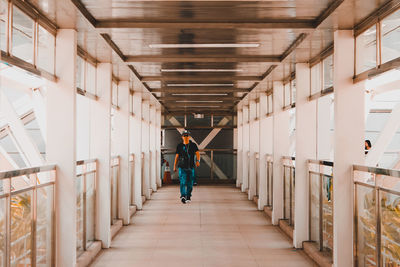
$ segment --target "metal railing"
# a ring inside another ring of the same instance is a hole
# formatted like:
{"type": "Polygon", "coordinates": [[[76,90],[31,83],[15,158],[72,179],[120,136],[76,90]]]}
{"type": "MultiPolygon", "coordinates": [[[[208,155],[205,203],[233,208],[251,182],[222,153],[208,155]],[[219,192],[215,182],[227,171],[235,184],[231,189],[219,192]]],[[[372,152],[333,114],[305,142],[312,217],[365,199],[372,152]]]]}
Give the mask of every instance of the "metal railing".
{"type": "Polygon", "coordinates": [[[255,153],[255,164],[256,172],[255,170],[256,178],[256,196],[257,196],[261,195],[259,194],[260,189],[259,187],[260,183],[259,166],[260,166],[259,163],[260,160],[259,153],[255,153]]]}
{"type": "Polygon", "coordinates": [[[309,160],[308,163],[309,191],[309,240],[317,243],[320,251],[325,251],[332,255],[333,251],[333,162],[314,160],[309,160]]]}
{"type": "Polygon", "coordinates": [[[56,165],[45,166],[0,172],[0,265],[5,267],[16,266],[55,266],[55,191],[56,165]]]}
{"type": "Polygon", "coordinates": [[[96,197],[97,189],[96,185],[97,167],[97,159],[91,159],[89,160],[85,160],[77,161],[76,182],[76,204],[77,238],[77,254],[78,258],[84,251],[86,251],[95,239],[95,223],[96,197]]]}
{"type": "Polygon", "coordinates": [[[353,169],[354,199],[354,266],[400,266],[400,236],[399,232],[400,226],[400,171],[354,165],[353,169]]]}
{"type": "Polygon", "coordinates": [[[273,207],[273,156],[269,154],[267,154],[266,157],[266,179],[267,191],[266,189],[267,197],[267,206],[272,207],[273,207]]]}
{"type": "Polygon", "coordinates": [[[110,203],[111,207],[110,211],[111,215],[111,220],[110,222],[112,226],[118,219],[118,200],[119,190],[118,190],[120,171],[120,158],[119,156],[115,156],[111,158],[111,174],[110,185],[111,192],[110,203]]]}
{"type": "Polygon", "coordinates": [[[130,154],[129,160],[130,170],[130,206],[135,205],[135,197],[134,186],[135,168],[135,156],[134,154],[130,154]]]}
{"type": "Polygon", "coordinates": [[[294,225],[294,216],[295,202],[294,204],[295,196],[295,157],[286,157],[286,156],[282,158],[283,170],[283,204],[284,208],[283,213],[283,219],[288,220],[289,225],[294,225]]]}

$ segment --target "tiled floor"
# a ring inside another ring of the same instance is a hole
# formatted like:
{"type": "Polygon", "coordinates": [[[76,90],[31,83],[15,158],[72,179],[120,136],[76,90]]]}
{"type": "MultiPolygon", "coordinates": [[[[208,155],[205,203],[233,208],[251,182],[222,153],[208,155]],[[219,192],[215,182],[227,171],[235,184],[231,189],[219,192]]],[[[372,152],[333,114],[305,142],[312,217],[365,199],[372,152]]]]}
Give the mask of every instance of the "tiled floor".
{"type": "Polygon", "coordinates": [[[194,267],[235,266],[249,267],[254,266],[293,266],[297,267],[306,266],[313,266],[313,263],[300,252],[293,249],[287,237],[269,222],[262,212],[257,211],[255,205],[247,199],[246,195],[242,193],[236,188],[227,186],[199,186],[195,188],[191,204],[180,204],[178,186],[170,186],[158,190],[146,204],[143,209],[136,214],[131,225],[123,228],[112,242],[112,248],[103,251],[92,265],[97,267],[154,266],[194,267]]]}

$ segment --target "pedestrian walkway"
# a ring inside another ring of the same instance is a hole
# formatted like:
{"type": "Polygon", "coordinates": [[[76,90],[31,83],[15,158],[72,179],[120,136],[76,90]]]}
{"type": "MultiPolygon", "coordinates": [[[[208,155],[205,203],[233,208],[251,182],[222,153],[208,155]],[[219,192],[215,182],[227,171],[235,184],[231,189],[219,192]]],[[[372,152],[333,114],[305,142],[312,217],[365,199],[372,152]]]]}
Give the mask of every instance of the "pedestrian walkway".
{"type": "Polygon", "coordinates": [[[261,212],[256,210],[256,206],[251,202],[247,200],[246,195],[232,186],[201,186],[195,187],[191,204],[182,204],[179,199],[179,188],[175,186],[169,186],[158,190],[144,206],[143,210],[138,212],[134,217],[132,224],[122,229],[112,242],[112,248],[103,251],[92,265],[96,267],[161,266],[188,267],[241,266],[245,267],[258,266],[297,266],[315,266],[302,252],[293,249],[289,240],[277,227],[271,225],[270,220],[261,212]]]}

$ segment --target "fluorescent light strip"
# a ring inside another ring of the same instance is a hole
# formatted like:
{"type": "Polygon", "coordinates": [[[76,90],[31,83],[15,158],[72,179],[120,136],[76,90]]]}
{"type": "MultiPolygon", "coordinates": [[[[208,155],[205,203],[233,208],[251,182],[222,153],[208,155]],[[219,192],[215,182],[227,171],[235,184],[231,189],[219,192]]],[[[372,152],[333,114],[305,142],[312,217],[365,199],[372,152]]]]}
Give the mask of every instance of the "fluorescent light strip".
{"type": "Polygon", "coordinates": [[[221,106],[211,106],[205,105],[207,106],[184,106],[184,108],[217,108],[221,106]]]}
{"type": "Polygon", "coordinates": [[[227,93],[215,94],[208,94],[204,93],[206,94],[199,93],[201,94],[191,93],[183,93],[181,94],[171,94],[174,96],[224,96],[228,95],[227,93]]]}
{"type": "Polygon", "coordinates": [[[211,101],[206,100],[202,101],[201,100],[195,101],[197,100],[189,101],[184,100],[182,101],[175,101],[178,103],[221,103],[224,101],[220,101],[210,100],[211,101]]]}
{"type": "Polygon", "coordinates": [[[260,46],[260,44],[258,43],[230,43],[225,44],[221,43],[211,43],[209,44],[150,44],[149,47],[152,48],[256,48],[260,46]]]}
{"type": "Polygon", "coordinates": [[[171,87],[211,87],[216,86],[214,87],[222,86],[231,87],[235,85],[233,84],[169,84],[166,86],[171,87]]]}
{"type": "Polygon", "coordinates": [[[240,69],[161,69],[161,72],[241,72],[244,70],[240,69]]]}

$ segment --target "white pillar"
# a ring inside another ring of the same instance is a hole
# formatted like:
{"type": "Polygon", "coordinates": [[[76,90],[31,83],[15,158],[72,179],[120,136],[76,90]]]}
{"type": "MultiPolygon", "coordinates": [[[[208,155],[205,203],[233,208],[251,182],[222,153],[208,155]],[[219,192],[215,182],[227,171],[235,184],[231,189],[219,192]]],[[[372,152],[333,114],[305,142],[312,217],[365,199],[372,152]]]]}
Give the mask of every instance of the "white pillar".
{"type": "Polygon", "coordinates": [[[253,200],[254,196],[257,194],[256,189],[257,185],[256,176],[256,154],[258,151],[259,132],[258,125],[258,121],[256,121],[257,113],[256,107],[257,105],[255,101],[251,101],[249,107],[250,127],[249,142],[250,162],[249,167],[250,165],[249,174],[249,189],[248,196],[249,200],[253,200]]]}
{"type": "Polygon", "coordinates": [[[245,192],[249,187],[249,162],[248,158],[249,148],[249,138],[250,133],[249,124],[249,107],[244,105],[243,110],[243,121],[242,142],[242,159],[243,163],[242,170],[242,192],[245,192]]]}
{"type": "Polygon", "coordinates": [[[132,122],[130,134],[131,138],[131,150],[134,155],[135,164],[134,171],[134,202],[137,207],[137,209],[142,210],[142,158],[141,160],[142,147],[142,97],[140,93],[134,92],[133,97],[133,109],[134,115],[131,119],[132,122]]]}
{"type": "Polygon", "coordinates": [[[149,119],[150,127],[150,131],[149,138],[150,136],[149,144],[149,148],[151,153],[150,170],[150,187],[154,193],[155,192],[157,191],[156,176],[156,165],[157,161],[156,146],[156,109],[155,105],[151,105],[150,108],[150,121],[149,119]]]}
{"type": "Polygon", "coordinates": [[[157,161],[156,176],[157,180],[156,183],[159,188],[162,186],[161,173],[161,128],[161,107],[158,107],[156,113],[156,141],[157,161]]]}
{"type": "Polygon", "coordinates": [[[353,84],[354,64],[354,41],[353,32],[349,30],[340,30],[334,32],[334,102],[335,122],[334,145],[334,163],[333,194],[334,198],[333,207],[334,235],[333,246],[334,255],[333,256],[334,266],[341,267],[353,266],[353,196],[352,173],[352,164],[364,164],[364,103],[365,99],[363,86],[353,84]]]}
{"type": "Polygon", "coordinates": [[[308,240],[308,216],[308,198],[309,200],[308,193],[308,159],[316,159],[316,135],[317,131],[316,116],[316,101],[308,101],[310,82],[310,69],[307,63],[298,63],[296,66],[296,85],[297,89],[296,100],[296,157],[295,180],[295,216],[293,242],[294,247],[298,248],[302,248],[302,242],[308,240]]]}
{"type": "Polygon", "coordinates": [[[322,160],[332,160],[331,154],[332,146],[332,136],[333,132],[331,130],[331,113],[332,99],[330,95],[319,98],[316,100],[317,102],[317,159],[322,160]]]}
{"type": "Polygon", "coordinates": [[[111,105],[112,71],[112,63],[101,63],[97,65],[97,90],[98,100],[92,104],[91,119],[91,143],[90,147],[91,151],[91,158],[95,158],[98,160],[98,164],[96,185],[97,189],[96,200],[96,239],[102,241],[102,248],[109,248],[111,244],[110,220],[111,205],[110,201],[111,197],[110,186],[111,145],[111,105]]]}
{"type": "Polygon", "coordinates": [[[267,110],[267,94],[260,94],[260,115],[259,138],[259,171],[260,179],[259,188],[259,194],[258,209],[263,210],[265,205],[267,205],[267,188],[266,159],[266,154],[271,154],[268,148],[272,141],[272,126],[268,126],[268,122],[271,118],[266,118],[267,110]]]}
{"type": "Polygon", "coordinates": [[[56,266],[76,266],[76,82],[77,31],[73,30],[62,29],[57,31],[56,62],[56,74],[59,80],[47,90],[47,133],[46,154],[48,162],[57,164],[57,174],[55,191],[56,231],[56,266]]]}
{"type": "Polygon", "coordinates": [[[240,188],[243,181],[242,176],[243,178],[243,159],[242,161],[243,155],[242,156],[243,150],[243,130],[242,109],[240,108],[239,110],[238,108],[237,121],[238,134],[237,139],[238,143],[237,152],[237,176],[236,187],[240,188]]]}
{"type": "Polygon", "coordinates": [[[150,132],[149,128],[149,119],[150,113],[149,102],[145,101],[143,102],[142,103],[142,119],[143,117],[142,124],[142,151],[144,154],[144,166],[143,171],[144,177],[143,181],[144,185],[144,194],[147,199],[150,199],[151,195],[150,178],[150,154],[149,156],[150,148],[150,140],[149,136],[150,132]]]}
{"type": "Polygon", "coordinates": [[[122,219],[124,225],[129,225],[130,215],[129,207],[130,201],[130,190],[129,161],[129,101],[130,97],[129,88],[129,81],[120,81],[118,85],[118,99],[119,109],[115,113],[115,138],[114,142],[116,151],[120,158],[120,171],[118,187],[118,193],[119,191],[118,200],[118,218],[122,219]]]}
{"type": "Polygon", "coordinates": [[[283,171],[282,158],[284,156],[288,156],[290,143],[289,129],[290,117],[288,111],[283,111],[283,82],[273,82],[273,107],[274,111],[273,122],[273,201],[272,222],[275,226],[279,223],[279,219],[283,218],[283,171]]]}

